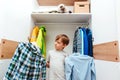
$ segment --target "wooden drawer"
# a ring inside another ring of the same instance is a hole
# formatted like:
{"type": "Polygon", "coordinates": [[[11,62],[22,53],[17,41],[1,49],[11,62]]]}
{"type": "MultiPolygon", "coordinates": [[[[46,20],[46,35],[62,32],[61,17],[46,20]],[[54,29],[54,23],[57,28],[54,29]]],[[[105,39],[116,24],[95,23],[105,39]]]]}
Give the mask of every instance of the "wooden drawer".
{"type": "Polygon", "coordinates": [[[56,6],[60,4],[64,4],[68,6],[73,6],[74,5],[74,1],[80,1],[78,0],[37,0],[39,5],[42,6],[56,6]]]}
{"type": "Polygon", "coordinates": [[[4,39],[2,39],[0,45],[0,59],[8,59],[12,58],[13,55],[15,51],[18,44],[18,42],[10,40],[4,39]]]}

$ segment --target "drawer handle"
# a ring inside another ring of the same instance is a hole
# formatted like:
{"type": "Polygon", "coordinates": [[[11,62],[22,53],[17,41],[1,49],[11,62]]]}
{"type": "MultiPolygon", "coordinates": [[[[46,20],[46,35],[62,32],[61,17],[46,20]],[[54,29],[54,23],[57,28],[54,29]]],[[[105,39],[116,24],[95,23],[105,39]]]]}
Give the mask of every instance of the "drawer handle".
{"type": "Polygon", "coordinates": [[[79,7],[84,7],[86,5],[79,5],[79,7]]]}
{"type": "Polygon", "coordinates": [[[5,55],[1,55],[1,58],[5,57],[3,56],[5,55]]]}

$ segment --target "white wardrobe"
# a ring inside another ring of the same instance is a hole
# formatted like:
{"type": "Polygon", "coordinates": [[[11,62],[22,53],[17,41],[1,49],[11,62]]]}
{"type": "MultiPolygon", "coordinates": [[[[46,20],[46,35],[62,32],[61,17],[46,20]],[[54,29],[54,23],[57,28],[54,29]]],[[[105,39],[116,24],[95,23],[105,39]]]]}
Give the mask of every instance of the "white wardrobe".
{"type": "MultiPolygon", "coordinates": [[[[91,13],[89,14],[85,14],[77,15],[79,14],[58,15],[56,18],[56,15],[52,15],[50,16],[46,14],[41,16],[41,14],[33,13],[31,12],[37,11],[41,11],[41,9],[46,9],[41,6],[41,7],[37,4],[36,0],[22,0],[18,1],[14,0],[9,1],[7,0],[1,0],[0,3],[0,11],[1,9],[0,18],[0,39],[4,38],[19,41],[28,41],[28,38],[32,29],[35,25],[45,25],[47,30],[47,37],[46,35],[47,41],[47,50],[55,48],[53,44],[55,36],[60,33],[65,33],[69,36],[71,40],[69,46],[64,49],[70,53],[72,52],[72,41],[74,33],[74,31],[78,28],[76,27],[82,24],[80,23],[84,24],[88,23],[87,24],[91,29],[92,30],[94,39],[93,44],[97,44],[116,40],[120,40],[119,33],[120,24],[119,22],[120,18],[118,13],[120,13],[118,7],[119,9],[118,3],[120,3],[120,1],[118,0],[91,0],[91,13]],[[37,20],[38,19],[34,18],[37,14],[39,17],[38,17],[40,20],[37,20]],[[51,17],[55,19],[51,21],[51,17]],[[42,19],[44,21],[40,21],[42,19]],[[41,17],[44,16],[44,18],[41,17]]],[[[99,60],[95,60],[96,72],[96,74],[97,80],[120,80],[120,75],[119,77],[120,71],[120,62],[116,62],[99,60]]],[[[7,67],[10,61],[10,59],[5,59],[7,60],[0,60],[0,80],[3,77],[7,69],[7,67]]],[[[52,7],[48,7],[50,8],[54,8],[54,6],[52,7]]]]}

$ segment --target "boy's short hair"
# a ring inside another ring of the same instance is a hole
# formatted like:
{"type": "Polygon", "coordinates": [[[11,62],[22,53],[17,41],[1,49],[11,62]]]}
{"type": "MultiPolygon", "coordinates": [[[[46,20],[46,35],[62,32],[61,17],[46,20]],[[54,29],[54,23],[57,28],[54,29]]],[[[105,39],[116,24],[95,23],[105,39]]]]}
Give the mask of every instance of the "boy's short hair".
{"type": "Polygon", "coordinates": [[[55,41],[59,40],[60,38],[62,40],[63,44],[64,44],[68,45],[69,43],[69,39],[67,35],[63,34],[59,34],[58,36],[57,34],[55,41]]]}

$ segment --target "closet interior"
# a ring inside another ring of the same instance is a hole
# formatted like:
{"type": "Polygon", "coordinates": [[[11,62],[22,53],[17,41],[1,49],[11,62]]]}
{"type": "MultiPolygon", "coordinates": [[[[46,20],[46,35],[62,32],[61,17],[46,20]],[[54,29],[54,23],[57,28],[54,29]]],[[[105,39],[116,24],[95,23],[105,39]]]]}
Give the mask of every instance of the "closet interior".
{"type": "Polygon", "coordinates": [[[46,47],[47,45],[46,49],[48,49],[45,51],[48,51],[52,49],[54,49],[54,40],[56,35],[59,34],[63,33],[64,34],[68,35],[68,36],[70,39],[70,43],[68,47],[67,46],[66,51],[71,54],[72,53],[73,43],[74,34],[76,29],[80,27],[84,27],[91,28],[91,13],[69,13],[71,14],[67,13],[59,14],[54,13],[48,14],[50,13],[32,13],[31,15],[34,22],[34,24],[39,26],[41,25],[45,25],[46,27],[46,47]]]}
{"type": "MultiPolygon", "coordinates": [[[[75,30],[82,25],[84,25],[91,29],[92,31],[92,22],[91,24],[92,18],[92,14],[91,12],[87,13],[65,13],[61,14],[53,13],[50,14],[48,13],[32,12],[31,15],[31,17],[34,23],[34,25],[39,25],[37,26],[44,25],[46,26],[47,33],[46,37],[47,49],[48,50],[52,49],[54,48],[53,44],[55,36],[60,33],[64,33],[68,35],[69,36],[71,41],[70,42],[69,46],[65,49],[70,53],[72,52],[73,40],[75,30]]],[[[112,41],[112,42],[97,44],[93,45],[93,54],[95,59],[105,60],[112,61],[119,61],[119,54],[118,45],[118,41],[112,41]]],[[[8,59],[12,57],[14,52],[17,45],[17,41],[8,40],[4,39],[1,40],[0,49],[0,59],[8,59]],[[7,48],[7,52],[6,50],[7,48]]],[[[52,4],[53,1],[54,3],[54,0],[49,1],[52,2],[48,4],[46,0],[38,0],[38,3],[43,6],[55,6],[59,4],[55,2],[55,3],[52,4]]],[[[73,5],[71,6],[75,5],[73,4],[74,0],[67,0],[66,1],[62,0],[61,1],[60,3],[68,3],[65,5],[73,5]],[[72,1],[72,4],[71,3],[72,1]]],[[[89,10],[91,5],[93,4],[89,4],[89,10]]],[[[79,0],[81,1],[85,1],[87,0],[79,0]]],[[[93,37],[93,43],[94,41],[94,35],[93,37]]],[[[79,1],[77,0],[75,0],[75,1],[79,1]]],[[[88,1],[90,2],[89,0],[88,1]]]]}

